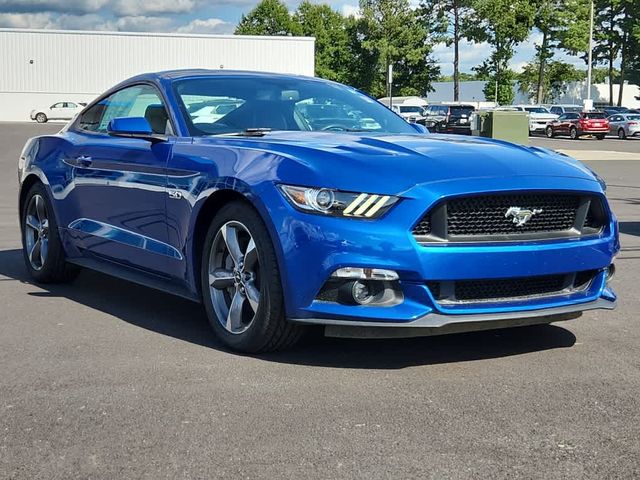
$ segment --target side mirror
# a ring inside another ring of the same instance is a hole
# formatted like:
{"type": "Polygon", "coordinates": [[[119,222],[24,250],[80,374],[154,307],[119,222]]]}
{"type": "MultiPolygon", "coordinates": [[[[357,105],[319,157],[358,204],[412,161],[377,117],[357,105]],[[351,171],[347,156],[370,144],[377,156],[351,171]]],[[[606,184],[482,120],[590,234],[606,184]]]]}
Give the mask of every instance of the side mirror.
{"type": "Polygon", "coordinates": [[[429,132],[427,128],[424,125],[416,123],[412,123],[410,124],[418,133],[423,134],[428,134],[429,132]]]}
{"type": "Polygon", "coordinates": [[[149,141],[153,143],[157,142],[166,141],[167,137],[163,135],[155,134],[152,129],[148,121],[143,117],[122,117],[118,118],[113,118],[109,123],[107,127],[107,133],[112,136],[132,138],[137,138],[149,141]]]}

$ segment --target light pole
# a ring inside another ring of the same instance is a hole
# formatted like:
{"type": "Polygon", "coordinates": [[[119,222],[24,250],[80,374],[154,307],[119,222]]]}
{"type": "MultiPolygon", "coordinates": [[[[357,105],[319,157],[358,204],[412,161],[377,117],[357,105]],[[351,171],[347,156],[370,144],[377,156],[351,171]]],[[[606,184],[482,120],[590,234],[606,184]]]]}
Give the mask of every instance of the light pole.
{"type": "Polygon", "coordinates": [[[585,110],[591,110],[593,107],[593,103],[591,97],[592,71],[592,61],[593,39],[594,10],[594,4],[593,0],[590,0],[590,14],[589,33],[588,56],[587,84],[587,98],[584,103],[585,110]]]}

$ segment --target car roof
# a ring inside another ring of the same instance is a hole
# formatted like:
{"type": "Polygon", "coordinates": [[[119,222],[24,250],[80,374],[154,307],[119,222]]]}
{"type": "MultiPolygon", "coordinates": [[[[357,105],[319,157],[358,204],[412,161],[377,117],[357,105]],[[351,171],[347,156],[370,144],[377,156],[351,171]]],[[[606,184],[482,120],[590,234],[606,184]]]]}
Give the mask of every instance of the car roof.
{"type": "Polygon", "coordinates": [[[289,78],[293,77],[309,79],[320,80],[314,77],[310,77],[299,75],[265,72],[236,70],[214,69],[178,69],[176,70],[170,70],[145,73],[128,79],[127,82],[149,80],[174,80],[186,78],[221,76],[263,77],[278,78],[289,78]]]}

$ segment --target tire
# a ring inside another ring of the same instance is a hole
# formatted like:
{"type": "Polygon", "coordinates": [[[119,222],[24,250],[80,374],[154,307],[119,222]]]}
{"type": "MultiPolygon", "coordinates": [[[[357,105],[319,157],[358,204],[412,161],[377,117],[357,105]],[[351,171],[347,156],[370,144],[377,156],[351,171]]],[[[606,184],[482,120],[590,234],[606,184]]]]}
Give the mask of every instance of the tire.
{"type": "Polygon", "coordinates": [[[598,140],[604,140],[605,136],[605,134],[596,134],[597,141],[598,140]]]}
{"type": "Polygon", "coordinates": [[[270,237],[262,220],[252,207],[242,202],[236,201],[225,205],[215,216],[208,229],[202,250],[201,279],[202,297],[208,319],[217,337],[230,349],[248,353],[282,350],[293,346],[302,336],[305,327],[286,321],[284,314],[284,296],[275,251],[270,237]],[[255,248],[251,248],[252,240],[255,248]]]}
{"type": "Polygon", "coordinates": [[[569,134],[571,139],[576,140],[580,139],[579,138],[578,132],[576,128],[571,126],[569,134]]]}
{"type": "Polygon", "coordinates": [[[66,255],[60,238],[57,224],[52,206],[46,190],[42,183],[36,183],[28,190],[20,217],[22,234],[23,254],[25,264],[30,274],[37,283],[61,283],[73,280],[79,272],[79,268],[66,262],[66,255]]]}
{"type": "Polygon", "coordinates": [[[549,127],[546,127],[545,131],[547,138],[554,138],[555,135],[552,127],[548,126],[549,127]]]}
{"type": "Polygon", "coordinates": [[[622,140],[626,139],[626,133],[624,129],[623,128],[619,128],[618,133],[617,131],[618,138],[622,140]]]}
{"type": "Polygon", "coordinates": [[[35,118],[38,124],[39,123],[46,123],[48,120],[47,116],[44,113],[40,112],[36,114],[35,118]]]}

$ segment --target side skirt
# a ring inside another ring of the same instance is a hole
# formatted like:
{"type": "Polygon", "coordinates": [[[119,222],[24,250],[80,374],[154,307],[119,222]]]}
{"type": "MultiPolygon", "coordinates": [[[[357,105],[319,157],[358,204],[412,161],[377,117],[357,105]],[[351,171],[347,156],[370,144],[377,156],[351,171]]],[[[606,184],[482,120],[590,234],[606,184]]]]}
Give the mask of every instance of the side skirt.
{"type": "Polygon", "coordinates": [[[104,260],[100,260],[88,257],[77,257],[66,260],[70,263],[127,281],[184,298],[197,303],[201,303],[201,299],[187,288],[182,286],[171,280],[160,277],[129,267],[104,260]]]}

